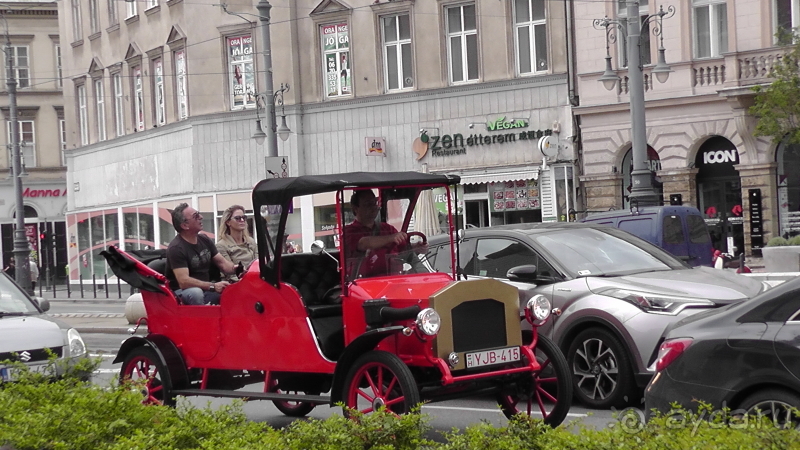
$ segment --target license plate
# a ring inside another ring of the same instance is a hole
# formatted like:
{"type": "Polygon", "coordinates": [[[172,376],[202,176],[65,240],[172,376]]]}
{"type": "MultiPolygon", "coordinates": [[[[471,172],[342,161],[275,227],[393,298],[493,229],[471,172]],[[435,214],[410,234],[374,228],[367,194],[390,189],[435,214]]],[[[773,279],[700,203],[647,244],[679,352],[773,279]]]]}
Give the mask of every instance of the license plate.
{"type": "Polygon", "coordinates": [[[519,347],[509,347],[505,348],[471,353],[466,353],[466,367],[469,368],[479,367],[497,364],[502,364],[521,360],[519,347]]]}
{"type": "MultiPolygon", "coordinates": [[[[12,367],[10,368],[0,368],[0,381],[8,382],[9,381],[14,381],[18,378],[17,373],[20,372],[12,367]]],[[[50,374],[52,370],[51,366],[46,363],[44,364],[39,364],[31,365],[27,366],[30,372],[42,374],[50,374]]]]}

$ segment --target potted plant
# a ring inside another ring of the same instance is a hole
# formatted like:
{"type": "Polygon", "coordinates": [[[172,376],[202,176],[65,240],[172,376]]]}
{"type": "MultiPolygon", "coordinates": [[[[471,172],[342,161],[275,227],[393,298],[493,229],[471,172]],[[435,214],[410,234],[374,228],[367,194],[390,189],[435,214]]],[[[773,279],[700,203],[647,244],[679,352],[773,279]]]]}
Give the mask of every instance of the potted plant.
{"type": "Polygon", "coordinates": [[[763,261],[767,272],[800,272],[800,235],[792,237],[788,240],[782,237],[775,237],[769,240],[766,246],[762,248],[763,261]]]}

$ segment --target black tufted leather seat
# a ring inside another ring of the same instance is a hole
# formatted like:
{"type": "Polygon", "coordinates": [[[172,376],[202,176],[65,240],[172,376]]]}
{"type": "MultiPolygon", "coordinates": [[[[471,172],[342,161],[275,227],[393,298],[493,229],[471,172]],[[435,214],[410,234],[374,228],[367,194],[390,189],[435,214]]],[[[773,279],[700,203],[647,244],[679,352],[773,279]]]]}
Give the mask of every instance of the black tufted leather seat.
{"type": "Polygon", "coordinates": [[[324,295],[332,288],[340,283],[336,260],[327,255],[321,254],[300,253],[283,255],[281,261],[281,278],[283,282],[290,284],[297,289],[305,303],[310,317],[314,318],[341,315],[341,304],[337,303],[338,298],[324,295]]]}

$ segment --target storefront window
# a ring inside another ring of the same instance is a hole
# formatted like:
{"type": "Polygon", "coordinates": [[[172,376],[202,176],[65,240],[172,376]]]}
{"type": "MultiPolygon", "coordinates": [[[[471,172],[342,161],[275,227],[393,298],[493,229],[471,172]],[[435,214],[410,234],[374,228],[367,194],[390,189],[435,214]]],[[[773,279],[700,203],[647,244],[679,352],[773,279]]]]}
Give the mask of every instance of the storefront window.
{"type": "Polygon", "coordinates": [[[134,207],[123,208],[124,234],[126,249],[151,249],[155,247],[152,208],[151,206],[134,207]]]}
{"type": "MultiPolygon", "coordinates": [[[[622,167],[623,179],[623,206],[625,210],[630,208],[629,198],[632,188],[632,180],[631,175],[633,168],[632,149],[629,149],[623,159],[622,167]]],[[[653,173],[653,185],[660,198],[663,198],[663,185],[657,177],[655,173],[661,169],[661,162],[658,153],[653,148],[648,145],[647,150],[647,166],[653,173]]]]}
{"type": "Polygon", "coordinates": [[[735,255],[744,251],[743,215],[741,185],[739,174],[735,167],[739,162],[738,150],[727,138],[715,136],[708,139],[698,150],[695,165],[699,170],[697,176],[698,204],[700,210],[703,214],[711,236],[713,247],[718,250],[735,255]]]}
{"type": "Polygon", "coordinates": [[[779,220],[781,236],[790,237],[800,234],[800,145],[781,143],[777,149],[776,156],[778,166],[777,175],[779,220]]]}
{"type": "Polygon", "coordinates": [[[491,211],[491,225],[497,225],[518,223],[541,222],[542,217],[538,184],[537,180],[516,180],[489,184],[489,190],[491,197],[490,207],[491,211]]]}

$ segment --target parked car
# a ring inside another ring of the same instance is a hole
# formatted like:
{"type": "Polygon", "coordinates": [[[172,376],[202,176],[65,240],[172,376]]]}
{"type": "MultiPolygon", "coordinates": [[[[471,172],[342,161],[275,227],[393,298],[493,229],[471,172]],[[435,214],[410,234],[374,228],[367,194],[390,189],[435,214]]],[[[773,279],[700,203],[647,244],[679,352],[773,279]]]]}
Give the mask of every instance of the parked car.
{"type": "MultiPolygon", "coordinates": [[[[113,246],[104,253],[114,273],[141,290],[148,321],[148,336],[132,336],[123,343],[114,362],[122,363],[120,380],[141,380],[145,386],[143,402],[173,405],[176,396],[231,397],[273,401],[279,410],[290,416],[306,416],[316,405],[341,403],[367,414],[381,407],[402,415],[421,401],[436,401],[481,393],[495,395],[501,410],[508,416],[518,413],[537,414],[554,427],[566,418],[572,398],[569,370],[562,352],[547,338],[538,334],[537,329],[548,321],[552,307],[544,296],[534,297],[520,311],[517,289],[496,280],[457,280],[454,272],[430,272],[408,241],[389,251],[383,265],[375,263],[381,252],[362,254],[351,248],[343,215],[352,191],[370,189],[377,193],[377,218],[425,242],[425,234],[408,230],[420,194],[434,188],[451,189],[459,177],[408,172],[355,173],[268,179],[257,184],[253,191],[259,257],[239,279],[222,292],[219,305],[185,305],[170,291],[163,274],[113,246]],[[334,192],[336,200],[338,249],[325,250],[322,241],[315,241],[312,253],[283,253],[286,225],[295,196],[334,192]],[[521,319],[533,329],[523,341],[521,319]]],[[[449,233],[447,240],[455,254],[455,236],[449,233]]],[[[453,211],[447,216],[453,230],[453,211]]]]}
{"type": "MultiPolygon", "coordinates": [[[[537,295],[544,295],[553,306],[553,318],[538,331],[551,338],[565,354],[573,375],[574,393],[581,402],[596,409],[621,406],[634,399],[640,399],[642,391],[654,373],[653,366],[661,332],[670,324],[698,312],[752,298],[766,288],[761,282],[737,274],[704,267],[691,268],[662,249],[617,228],[587,223],[531,223],[464,230],[459,248],[459,272],[468,279],[481,278],[500,278],[520,290],[520,304],[537,295]]],[[[430,240],[429,262],[435,270],[451,272],[448,240],[433,236],[430,240]]]]}
{"type": "Polygon", "coordinates": [[[635,207],[628,210],[616,210],[590,214],[581,221],[612,226],[629,232],[663,249],[692,266],[713,266],[712,256],[714,251],[709,231],[704,219],[699,210],[693,207],[665,205],[659,206],[635,207]]]}
{"type": "Polygon", "coordinates": [[[27,366],[30,370],[57,377],[62,375],[81,358],[86,356],[86,347],[78,331],[47,315],[50,305],[48,301],[41,298],[33,299],[3,272],[0,276],[0,383],[15,380],[15,367],[12,363],[21,363],[27,366]]]}
{"type": "Polygon", "coordinates": [[[656,374],[645,391],[645,405],[648,411],[652,408],[668,414],[674,401],[689,410],[696,410],[700,401],[707,402],[715,409],[730,407],[732,414],[753,413],[758,410],[781,425],[792,423],[794,428],[800,421],[791,413],[790,408],[800,408],[800,278],[786,282],[762,294],[751,301],[735,304],[684,319],[667,330],[656,361],[656,374]]]}

